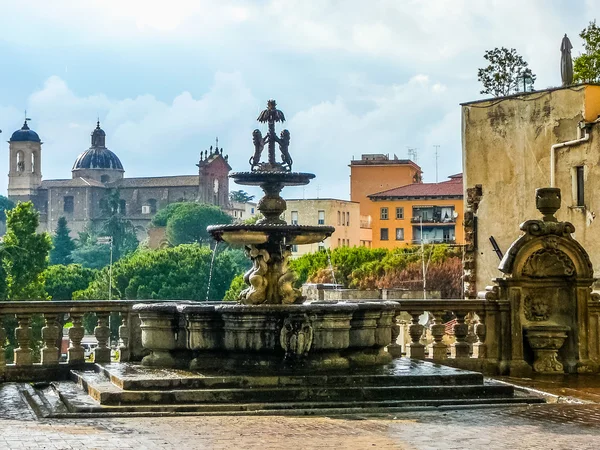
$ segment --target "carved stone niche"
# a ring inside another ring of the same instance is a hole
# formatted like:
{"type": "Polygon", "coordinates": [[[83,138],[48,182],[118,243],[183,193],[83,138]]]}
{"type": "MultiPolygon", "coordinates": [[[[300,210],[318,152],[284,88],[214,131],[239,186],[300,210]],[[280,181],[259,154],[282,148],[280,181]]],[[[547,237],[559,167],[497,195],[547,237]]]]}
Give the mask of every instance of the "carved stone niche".
{"type": "Polygon", "coordinates": [[[527,220],[519,226],[523,234],[510,246],[498,268],[505,275],[497,280],[497,301],[508,303],[510,307],[510,330],[501,330],[503,345],[499,352],[499,360],[507,372],[515,376],[523,376],[532,371],[548,372],[563,371],[570,373],[597,371],[600,357],[597,347],[588,343],[588,338],[599,330],[588,330],[590,319],[588,307],[591,301],[591,287],[594,281],[592,264],[586,251],[572,236],[575,230],[571,223],[558,221],[554,214],[560,207],[560,190],[555,188],[536,189],[536,206],[543,215],[542,220],[527,220]],[[542,337],[551,338],[552,345],[546,345],[542,337]]]}

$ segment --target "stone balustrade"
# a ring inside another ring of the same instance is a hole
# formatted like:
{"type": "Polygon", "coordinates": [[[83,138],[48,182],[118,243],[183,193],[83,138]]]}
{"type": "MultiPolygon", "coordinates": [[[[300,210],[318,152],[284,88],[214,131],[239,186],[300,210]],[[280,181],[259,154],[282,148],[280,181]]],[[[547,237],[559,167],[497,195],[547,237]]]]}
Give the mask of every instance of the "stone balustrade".
{"type": "Polygon", "coordinates": [[[85,334],[83,322],[85,314],[94,314],[98,322],[93,331],[97,344],[93,352],[93,362],[111,363],[111,338],[118,341],[118,361],[140,360],[143,355],[137,314],[131,314],[131,307],[141,301],[93,301],[32,301],[0,302],[0,380],[44,380],[65,377],[70,368],[92,363],[86,360],[82,340],[85,334]],[[5,356],[8,337],[4,323],[11,322],[15,323],[13,363],[7,363],[5,356]],[[61,345],[64,335],[68,336],[69,344],[66,353],[66,361],[61,361],[61,345]],[[42,321],[41,335],[34,336],[33,321],[42,321]],[[119,331],[111,337],[111,321],[118,321],[112,328],[119,331]],[[68,323],[66,334],[63,330],[68,323]]]}

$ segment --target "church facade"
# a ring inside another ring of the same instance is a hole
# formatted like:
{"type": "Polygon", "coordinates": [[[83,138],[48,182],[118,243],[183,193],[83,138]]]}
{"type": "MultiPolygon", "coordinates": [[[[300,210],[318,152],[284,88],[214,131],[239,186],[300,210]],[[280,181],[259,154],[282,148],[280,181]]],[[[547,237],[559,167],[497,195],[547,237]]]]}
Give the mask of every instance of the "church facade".
{"type": "Polygon", "coordinates": [[[42,175],[42,142],[38,134],[29,128],[26,120],[23,127],[13,133],[9,142],[9,172],[8,197],[14,201],[31,201],[40,213],[40,230],[54,232],[60,217],[65,217],[74,237],[89,226],[93,229],[102,223],[105,218],[102,206],[108,195],[115,190],[119,190],[120,200],[119,212],[136,227],[138,238],[145,239],[146,229],[155,213],[171,203],[182,201],[194,201],[214,204],[226,210],[230,208],[229,195],[229,173],[231,169],[221,147],[201,152],[197,173],[193,175],[154,177],[126,178],[124,168],[118,156],[106,147],[106,134],[98,123],[91,136],[91,146],[77,157],[71,171],[72,177],[67,179],[43,180],[42,175]]]}

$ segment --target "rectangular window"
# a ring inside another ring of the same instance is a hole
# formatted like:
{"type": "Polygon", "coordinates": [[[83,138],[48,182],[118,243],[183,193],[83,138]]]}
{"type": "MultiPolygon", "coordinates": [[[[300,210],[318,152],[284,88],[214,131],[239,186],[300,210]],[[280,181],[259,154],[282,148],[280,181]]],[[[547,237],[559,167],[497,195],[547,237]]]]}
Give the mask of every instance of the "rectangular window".
{"type": "Polygon", "coordinates": [[[346,225],[349,226],[350,224],[350,214],[349,212],[345,213],[347,214],[346,225]]]}
{"type": "Polygon", "coordinates": [[[323,210],[319,210],[318,213],[318,224],[320,225],[324,225],[325,223],[325,211],[323,210]]]}
{"type": "Polygon", "coordinates": [[[340,226],[341,224],[341,214],[339,210],[337,213],[337,225],[340,226]]]}
{"type": "Polygon", "coordinates": [[[383,220],[387,220],[388,218],[388,209],[387,207],[384,207],[380,208],[380,219],[383,220]]]}
{"type": "Polygon", "coordinates": [[[584,167],[579,165],[576,169],[576,184],[577,206],[585,206],[584,189],[584,167]]]}
{"type": "Polygon", "coordinates": [[[292,245],[291,250],[293,253],[297,253],[298,251],[298,245],[292,245]]]}
{"type": "Polygon", "coordinates": [[[119,213],[122,215],[126,215],[126,200],[122,199],[120,199],[119,202],[119,213]]]}
{"type": "Polygon", "coordinates": [[[74,209],[74,200],[73,196],[65,196],[64,199],[64,212],[73,213],[74,209]]]}
{"type": "Polygon", "coordinates": [[[298,211],[291,211],[291,224],[294,225],[298,225],[298,211]]]}
{"type": "Polygon", "coordinates": [[[403,207],[396,207],[396,219],[404,219],[404,211],[403,207]]]}
{"type": "Polygon", "coordinates": [[[404,240],[404,228],[396,228],[396,240],[404,240]]]}
{"type": "Polygon", "coordinates": [[[380,240],[388,240],[388,228],[381,228],[380,231],[380,240]]]}
{"type": "Polygon", "coordinates": [[[341,240],[342,239],[338,238],[338,247],[342,246],[341,245],[341,240]]]}

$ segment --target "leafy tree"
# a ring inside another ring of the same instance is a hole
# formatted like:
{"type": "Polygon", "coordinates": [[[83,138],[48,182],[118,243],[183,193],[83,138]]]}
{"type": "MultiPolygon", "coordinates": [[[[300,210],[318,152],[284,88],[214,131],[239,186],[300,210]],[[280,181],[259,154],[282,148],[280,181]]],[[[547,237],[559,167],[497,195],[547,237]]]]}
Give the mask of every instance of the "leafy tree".
{"type": "Polygon", "coordinates": [[[246,192],[242,190],[239,190],[235,191],[230,191],[229,197],[231,201],[237,202],[244,203],[252,201],[255,197],[254,195],[251,195],[246,192]]]}
{"type": "Polygon", "coordinates": [[[242,221],[245,224],[255,224],[260,220],[264,218],[264,216],[260,213],[258,213],[242,221]]]}
{"type": "Polygon", "coordinates": [[[71,300],[73,296],[73,292],[86,289],[95,276],[96,271],[91,269],[85,268],[78,264],[60,265],[50,265],[44,272],[45,289],[52,300],[71,300]]]}
{"type": "Polygon", "coordinates": [[[58,221],[57,226],[53,240],[53,247],[50,253],[50,264],[61,264],[66,265],[72,262],[71,254],[75,248],[75,244],[70,235],[70,230],[67,226],[67,221],[65,217],[60,217],[58,221]]]}
{"type": "Polygon", "coordinates": [[[223,300],[226,301],[234,301],[238,300],[240,294],[244,289],[248,287],[244,280],[244,274],[239,274],[232,280],[229,288],[224,295],[223,300]]]}
{"type": "Polygon", "coordinates": [[[172,203],[168,205],[164,208],[160,209],[151,220],[151,225],[157,227],[166,227],[167,223],[170,218],[179,207],[190,202],[175,202],[177,203],[172,203]]]}
{"type": "Polygon", "coordinates": [[[483,89],[479,92],[482,94],[490,94],[496,97],[506,96],[516,92],[518,89],[518,82],[517,77],[527,70],[531,76],[534,83],[536,76],[528,68],[528,63],[517,52],[514,48],[510,49],[504,47],[486,51],[484,57],[488,63],[486,67],[478,69],[478,79],[483,85],[483,89]]]}
{"type": "Polygon", "coordinates": [[[37,228],[39,224],[39,213],[34,209],[32,201],[18,204],[15,208],[6,212],[7,220],[7,230],[4,239],[4,244],[1,255],[1,267],[6,280],[4,289],[5,298],[10,300],[47,299],[45,291],[42,274],[48,264],[48,253],[52,246],[50,236],[46,233],[37,233],[37,228]]]}
{"type": "Polygon", "coordinates": [[[9,210],[13,209],[15,207],[15,203],[7,197],[0,195],[0,222],[5,222],[6,220],[6,211],[9,210]]]}
{"type": "Polygon", "coordinates": [[[213,242],[212,238],[206,230],[207,226],[217,224],[228,224],[232,222],[232,218],[218,207],[213,205],[193,203],[183,203],[177,208],[167,222],[166,234],[170,243],[175,246],[188,243],[204,243],[209,244],[213,242]]]}
{"type": "MultiPolygon", "coordinates": [[[[206,300],[212,257],[212,250],[196,244],[185,244],[161,250],[138,251],[122,259],[113,265],[113,299],[161,299],[206,300]]],[[[214,261],[209,299],[222,299],[232,280],[242,269],[236,265],[230,251],[218,252],[214,261]]],[[[87,289],[74,293],[76,299],[92,299],[107,298],[109,281],[108,268],[103,268],[96,276],[87,289]]]]}
{"type": "Polygon", "coordinates": [[[600,28],[596,24],[594,19],[585,29],[581,31],[580,36],[584,41],[584,45],[585,53],[579,56],[574,59],[574,82],[595,83],[600,82],[600,28]]]}

